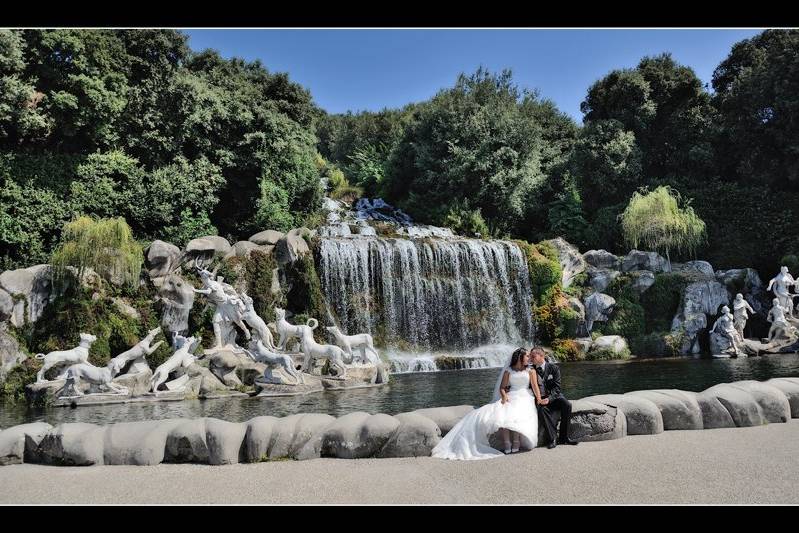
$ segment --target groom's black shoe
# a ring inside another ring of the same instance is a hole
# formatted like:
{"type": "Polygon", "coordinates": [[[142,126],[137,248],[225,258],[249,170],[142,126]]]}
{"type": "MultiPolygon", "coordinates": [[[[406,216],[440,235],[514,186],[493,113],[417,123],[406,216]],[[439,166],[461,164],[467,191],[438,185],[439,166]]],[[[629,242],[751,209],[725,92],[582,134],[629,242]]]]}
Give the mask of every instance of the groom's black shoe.
{"type": "Polygon", "coordinates": [[[556,442],[552,441],[547,446],[548,449],[551,449],[556,448],[557,445],[556,442]]]}
{"type": "Polygon", "coordinates": [[[559,442],[559,444],[573,445],[577,445],[580,443],[577,441],[573,440],[569,438],[568,438],[563,441],[559,442]]]}

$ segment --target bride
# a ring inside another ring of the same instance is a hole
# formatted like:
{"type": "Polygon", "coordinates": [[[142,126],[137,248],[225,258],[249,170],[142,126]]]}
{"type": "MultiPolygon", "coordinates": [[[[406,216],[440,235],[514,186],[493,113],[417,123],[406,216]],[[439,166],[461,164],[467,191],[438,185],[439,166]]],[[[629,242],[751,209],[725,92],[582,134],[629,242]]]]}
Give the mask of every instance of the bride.
{"type": "Polygon", "coordinates": [[[519,348],[513,352],[509,365],[503,369],[497,382],[492,403],[483,406],[469,413],[452,428],[432,451],[432,457],[467,460],[488,459],[503,455],[500,451],[492,447],[489,442],[489,437],[500,429],[504,446],[504,454],[515,453],[522,447],[530,449],[536,446],[538,438],[538,415],[535,403],[541,399],[536,372],[527,369],[529,355],[527,349],[519,348]],[[532,384],[533,393],[529,392],[532,384]]]}

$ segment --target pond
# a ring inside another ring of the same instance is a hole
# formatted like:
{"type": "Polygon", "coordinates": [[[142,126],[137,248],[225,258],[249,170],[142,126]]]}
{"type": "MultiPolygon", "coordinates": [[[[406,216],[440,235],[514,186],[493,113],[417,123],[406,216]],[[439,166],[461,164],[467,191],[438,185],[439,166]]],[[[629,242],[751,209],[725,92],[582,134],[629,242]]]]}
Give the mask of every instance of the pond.
{"type": "MultiPolygon", "coordinates": [[[[87,406],[77,408],[57,407],[34,409],[19,403],[0,405],[0,428],[39,420],[54,424],[65,422],[85,422],[101,424],[148,419],[214,417],[231,421],[243,421],[262,415],[283,416],[304,412],[320,412],[338,416],[355,411],[394,414],[422,408],[466,404],[478,406],[490,401],[498,370],[494,368],[391,375],[391,383],[382,387],[323,393],[294,397],[270,398],[234,398],[170,402],[87,406]]],[[[628,392],[634,390],[661,388],[674,388],[698,392],[718,383],[749,379],[764,380],[774,377],[799,377],[799,354],[732,359],[691,358],[637,359],[620,361],[562,363],[562,384],[567,398],[576,399],[596,394],[628,392]]]]}

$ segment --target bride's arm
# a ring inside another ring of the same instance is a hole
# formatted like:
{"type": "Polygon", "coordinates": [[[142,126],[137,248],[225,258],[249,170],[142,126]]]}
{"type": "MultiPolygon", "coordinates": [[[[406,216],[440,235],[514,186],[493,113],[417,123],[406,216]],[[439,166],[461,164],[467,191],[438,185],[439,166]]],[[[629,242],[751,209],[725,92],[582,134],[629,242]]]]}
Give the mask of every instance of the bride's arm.
{"type": "Polygon", "coordinates": [[[500,387],[501,404],[504,404],[510,401],[507,395],[506,388],[508,384],[509,380],[509,372],[506,370],[503,375],[502,381],[500,387]]]}
{"type": "Polygon", "coordinates": [[[529,371],[530,379],[530,383],[531,383],[536,400],[536,405],[540,404],[541,400],[541,396],[538,384],[537,373],[533,370],[529,371]]]}

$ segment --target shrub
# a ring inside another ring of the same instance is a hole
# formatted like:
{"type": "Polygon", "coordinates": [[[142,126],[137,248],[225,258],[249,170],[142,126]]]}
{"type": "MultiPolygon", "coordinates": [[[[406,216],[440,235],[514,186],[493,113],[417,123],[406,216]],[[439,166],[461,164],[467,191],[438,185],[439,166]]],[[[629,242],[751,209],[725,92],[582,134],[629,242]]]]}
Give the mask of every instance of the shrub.
{"type": "Polygon", "coordinates": [[[18,365],[14,366],[7,374],[5,380],[2,385],[2,394],[8,401],[15,402],[25,400],[25,387],[29,384],[36,382],[36,376],[42,365],[40,361],[30,357],[18,365]]]}
{"type": "Polygon", "coordinates": [[[117,284],[123,284],[132,289],[138,284],[143,260],[142,246],[134,240],[131,230],[123,218],[101,219],[97,220],[86,216],[81,216],[64,226],[62,242],[52,255],[51,262],[54,268],[55,277],[63,286],[68,266],[77,268],[79,280],[88,269],[94,270],[102,279],[117,284]]]}
{"type": "Polygon", "coordinates": [[[645,315],[643,307],[638,304],[622,298],[616,300],[612,315],[606,323],[600,325],[598,329],[606,335],[619,335],[629,339],[643,334],[645,329],[645,315]]]}
{"type": "Polygon", "coordinates": [[[631,354],[629,349],[626,349],[619,353],[617,353],[609,349],[602,349],[598,350],[589,351],[586,356],[586,360],[591,361],[614,360],[626,360],[630,358],[631,354]]]}
{"type": "Polygon", "coordinates": [[[688,283],[688,279],[678,274],[664,273],[655,275],[655,283],[641,295],[640,302],[644,309],[646,321],[646,332],[661,331],[670,331],[673,318],[679,307],[684,289],[688,283]]]}
{"type": "Polygon", "coordinates": [[[551,345],[555,357],[560,361],[577,361],[585,359],[585,354],[578,343],[572,339],[555,339],[551,345]]]}
{"type": "Polygon", "coordinates": [[[668,332],[654,332],[631,338],[629,343],[631,352],[639,356],[663,357],[680,356],[680,344],[679,335],[668,332]]]}

